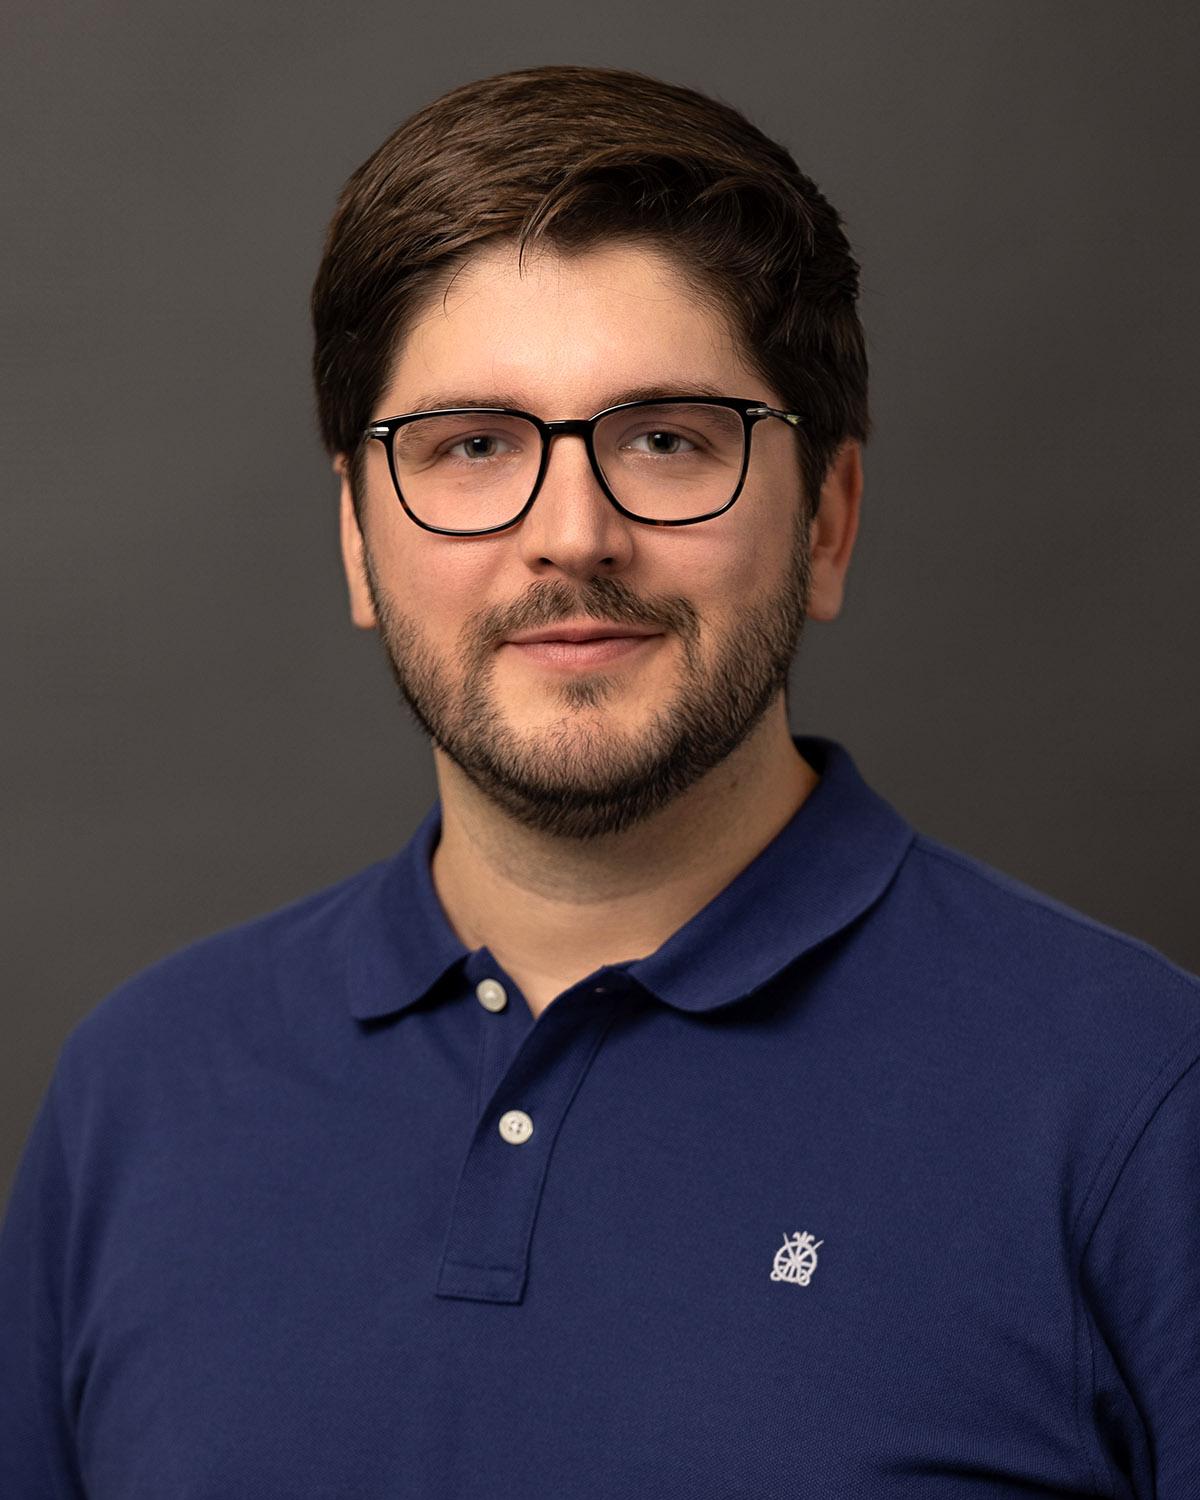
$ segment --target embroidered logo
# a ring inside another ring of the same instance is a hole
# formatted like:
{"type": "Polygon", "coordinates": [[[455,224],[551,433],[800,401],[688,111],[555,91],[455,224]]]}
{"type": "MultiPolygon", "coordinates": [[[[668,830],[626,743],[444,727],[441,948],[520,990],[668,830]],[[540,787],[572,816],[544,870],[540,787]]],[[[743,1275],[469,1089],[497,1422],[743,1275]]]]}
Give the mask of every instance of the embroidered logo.
{"type": "Polygon", "coordinates": [[[813,1236],[807,1232],[798,1232],[790,1237],[785,1235],[783,1244],[775,1254],[771,1277],[775,1281],[785,1281],[804,1286],[808,1285],[817,1266],[816,1250],[824,1241],[813,1241],[813,1236]]]}

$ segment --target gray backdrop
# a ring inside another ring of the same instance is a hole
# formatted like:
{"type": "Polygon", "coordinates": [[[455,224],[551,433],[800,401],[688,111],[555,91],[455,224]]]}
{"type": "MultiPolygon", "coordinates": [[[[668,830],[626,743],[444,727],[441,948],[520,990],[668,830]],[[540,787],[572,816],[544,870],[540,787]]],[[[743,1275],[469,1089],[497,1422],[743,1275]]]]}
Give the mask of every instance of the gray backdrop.
{"type": "Polygon", "coordinates": [[[428,750],[401,707],[375,639],[349,625],[338,558],[335,485],[313,431],[306,300],[334,196],[346,176],[405,115],[454,84],[511,67],[566,61],[633,67],[716,93],[784,141],[842,211],[862,262],[877,433],[867,452],[867,496],[843,619],[808,629],[795,678],[794,727],[842,738],[869,779],[920,827],[1200,969],[1196,653],[1199,637],[1196,401],[1200,24],[1189,6],[1027,0],[726,4],[365,4],[24,5],[3,20],[3,342],[5,821],[0,1188],[4,1188],[66,1031],[122,979],[187,941],[295,898],[388,853],[409,835],[434,790],[428,750]]]}

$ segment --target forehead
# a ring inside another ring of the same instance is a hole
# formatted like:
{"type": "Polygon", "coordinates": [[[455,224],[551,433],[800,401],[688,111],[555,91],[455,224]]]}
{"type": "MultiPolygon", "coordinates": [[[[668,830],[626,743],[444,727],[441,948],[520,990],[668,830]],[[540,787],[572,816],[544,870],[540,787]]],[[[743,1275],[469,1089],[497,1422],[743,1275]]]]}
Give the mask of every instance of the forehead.
{"type": "Polygon", "coordinates": [[[670,256],[654,248],[618,242],[567,254],[546,246],[528,249],[519,267],[515,243],[507,240],[478,251],[424,301],[401,340],[384,400],[390,411],[425,409],[437,405],[495,404],[523,407],[549,417],[586,414],[622,398],[623,391],[660,386],[768,399],[770,395],[745,359],[728,319],[696,291],[670,256]]]}

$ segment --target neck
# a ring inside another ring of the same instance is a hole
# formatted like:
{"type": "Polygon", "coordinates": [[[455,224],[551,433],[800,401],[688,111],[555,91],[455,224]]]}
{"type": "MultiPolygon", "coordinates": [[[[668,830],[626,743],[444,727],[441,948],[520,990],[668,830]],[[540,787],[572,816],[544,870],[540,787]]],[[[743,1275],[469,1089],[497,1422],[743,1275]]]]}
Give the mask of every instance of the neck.
{"type": "Polygon", "coordinates": [[[520,823],[481,792],[442,751],[434,749],[443,827],[432,865],[435,889],[452,926],[468,948],[486,947],[521,988],[535,1016],[563,990],[601,966],[647,956],[710,901],[781,831],[820,779],[794,748],[781,695],[772,710],[734,753],[661,811],[624,831],[584,841],[549,835],[520,823]]]}

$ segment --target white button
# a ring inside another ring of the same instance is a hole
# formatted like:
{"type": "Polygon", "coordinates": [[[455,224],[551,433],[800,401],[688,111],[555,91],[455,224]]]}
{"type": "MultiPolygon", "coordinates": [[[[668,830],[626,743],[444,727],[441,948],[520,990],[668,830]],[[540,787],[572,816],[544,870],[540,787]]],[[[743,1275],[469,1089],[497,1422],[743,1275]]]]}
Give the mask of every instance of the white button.
{"type": "Polygon", "coordinates": [[[519,1110],[510,1110],[499,1121],[499,1131],[503,1139],[511,1144],[523,1144],[533,1133],[533,1123],[529,1114],[519,1110]]]}
{"type": "Polygon", "coordinates": [[[492,1012],[499,1012],[507,1005],[507,994],[502,985],[493,979],[488,978],[481,981],[476,987],[476,996],[480,1003],[488,1010],[492,1012]]]}

